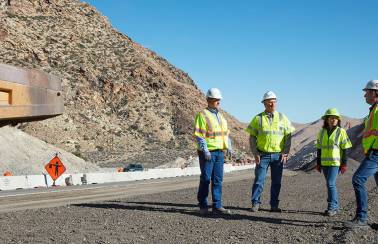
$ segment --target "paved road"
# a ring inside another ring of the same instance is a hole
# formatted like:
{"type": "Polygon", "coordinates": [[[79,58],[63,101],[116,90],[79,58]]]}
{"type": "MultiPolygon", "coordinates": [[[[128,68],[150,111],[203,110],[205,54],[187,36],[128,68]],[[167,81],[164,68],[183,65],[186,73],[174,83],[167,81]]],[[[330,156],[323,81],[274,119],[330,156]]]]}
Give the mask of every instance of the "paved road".
{"type": "Polygon", "coordinates": [[[327,194],[324,176],[316,172],[308,173],[298,172],[293,178],[287,173],[283,180],[280,206],[285,210],[281,213],[269,213],[269,192],[270,180],[267,180],[262,199],[262,210],[256,213],[251,212],[250,194],[252,182],[251,171],[238,172],[226,175],[223,187],[223,205],[232,211],[232,215],[223,215],[211,214],[205,217],[199,215],[196,197],[198,177],[185,177],[109,185],[91,185],[91,186],[48,189],[38,189],[31,191],[0,192],[0,232],[2,236],[1,243],[164,243],[318,243],[378,243],[378,210],[378,190],[372,180],[368,181],[369,197],[369,228],[358,230],[351,230],[344,227],[343,223],[353,217],[355,208],[354,194],[351,183],[352,169],[345,174],[338,177],[338,187],[342,210],[333,218],[325,216],[323,212],[327,204],[327,194]]]}
{"type": "MultiPolygon", "coordinates": [[[[141,181],[133,182],[123,182],[95,185],[64,187],[22,190],[0,192],[0,213],[22,210],[62,206],[73,204],[84,203],[102,200],[110,200],[125,197],[136,196],[146,194],[158,193],[196,187],[198,184],[198,175],[191,177],[183,177],[141,181]]],[[[225,175],[225,182],[232,182],[251,178],[252,174],[250,170],[238,172],[225,175]]]]}

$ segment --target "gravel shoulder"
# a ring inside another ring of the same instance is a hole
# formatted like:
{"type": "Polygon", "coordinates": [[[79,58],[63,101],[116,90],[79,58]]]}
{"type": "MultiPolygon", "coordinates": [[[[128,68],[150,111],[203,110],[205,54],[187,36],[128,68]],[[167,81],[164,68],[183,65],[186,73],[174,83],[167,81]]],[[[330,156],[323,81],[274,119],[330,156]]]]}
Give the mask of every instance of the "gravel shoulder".
{"type": "Polygon", "coordinates": [[[326,207],[326,189],[324,177],[318,173],[307,173],[287,174],[283,179],[283,183],[280,206],[284,209],[284,213],[269,213],[269,177],[264,190],[262,211],[255,213],[250,212],[250,190],[252,182],[252,171],[250,179],[224,183],[224,206],[232,210],[233,214],[228,216],[211,215],[207,217],[200,217],[196,203],[196,188],[191,188],[175,191],[124,198],[113,200],[77,204],[61,207],[18,211],[0,215],[0,230],[2,234],[2,243],[161,243],[262,243],[267,242],[290,243],[305,242],[316,243],[378,243],[378,190],[372,180],[368,181],[369,195],[369,219],[370,228],[363,230],[351,230],[343,228],[343,222],[349,220],[353,217],[355,208],[354,194],[351,183],[352,170],[338,178],[338,187],[342,209],[339,215],[330,219],[322,214],[326,207]]]}

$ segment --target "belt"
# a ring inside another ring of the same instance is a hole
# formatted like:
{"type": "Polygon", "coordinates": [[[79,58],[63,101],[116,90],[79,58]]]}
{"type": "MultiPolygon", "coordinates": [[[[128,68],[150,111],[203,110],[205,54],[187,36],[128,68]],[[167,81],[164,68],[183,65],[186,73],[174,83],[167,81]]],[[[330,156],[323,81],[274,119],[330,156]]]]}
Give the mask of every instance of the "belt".
{"type": "MultiPolygon", "coordinates": [[[[217,149],[213,150],[209,150],[209,152],[220,152],[225,150],[222,149],[217,149]]],[[[199,153],[203,152],[201,150],[197,150],[198,154],[199,153]]]]}
{"type": "Polygon", "coordinates": [[[279,154],[283,152],[265,152],[260,150],[256,150],[261,154],[279,154]]]}

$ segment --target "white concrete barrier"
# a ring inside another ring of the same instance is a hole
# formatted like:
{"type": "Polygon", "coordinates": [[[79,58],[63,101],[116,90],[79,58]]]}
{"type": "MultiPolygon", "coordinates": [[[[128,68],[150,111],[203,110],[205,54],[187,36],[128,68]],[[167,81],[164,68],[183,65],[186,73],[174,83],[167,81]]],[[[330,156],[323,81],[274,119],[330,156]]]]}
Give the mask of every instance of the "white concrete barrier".
{"type": "Polygon", "coordinates": [[[8,176],[6,177],[0,177],[0,189],[3,190],[9,190],[20,189],[29,188],[29,186],[27,184],[27,182],[25,176],[8,176]]]}
{"type": "MultiPolygon", "coordinates": [[[[179,168],[152,169],[148,169],[144,171],[128,172],[95,173],[64,174],[56,180],[55,184],[59,186],[66,186],[65,178],[72,177],[72,181],[73,185],[92,184],[98,184],[114,182],[131,181],[165,178],[199,175],[200,171],[199,167],[188,167],[183,169],[179,168]]],[[[0,190],[9,190],[24,189],[42,187],[48,187],[52,186],[53,182],[50,176],[41,174],[43,175],[10,176],[4,176],[0,177],[0,190]]],[[[234,171],[250,169],[254,168],[255,165],[234,166],[230,164],[224,164],[224,172],[227,173],[234,171]]]]}

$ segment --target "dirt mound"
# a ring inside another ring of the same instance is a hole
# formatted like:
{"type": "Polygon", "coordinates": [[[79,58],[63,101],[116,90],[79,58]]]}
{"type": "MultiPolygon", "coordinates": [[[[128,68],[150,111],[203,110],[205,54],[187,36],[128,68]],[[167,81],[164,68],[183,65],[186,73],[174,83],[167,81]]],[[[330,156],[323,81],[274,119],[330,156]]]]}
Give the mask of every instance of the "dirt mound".
{"type": "MultiPolygon", "coordinates": [[[[144,163],[148,168],[172,161],[179,157],[186,158],[194,154],[195,149],[191,134],[195,114],[206,106],[204,95],[196,86],[193,80],[184,72],[176,68],[155,53],[134,42],[130,38],[114,29],[105,17],[88,4],[75,0],[12,0],[0,2],[0,62],[25,67],[38,69],[62,77],[66,113],[62,116],[41,122],[23,125],[23,130],[34,136],[83,158],[101,165],[112,166],[119,166],[135,161],[144,163]]],[[[229,115],[225,114],[231,126],[233,143],[236,149],[247,149],[247,134],[242,130],[245,126],[229,115]]]]}
{"type": "Polygon", "coordinates": [[[95,172],[101,170],[98,166],[88,162],[86,162],[82,159],[77,157],[74,155],[33,137],[13,127],[7,126],[0,128],[0,173],[10,170],[14,175],[23,175],[40,174],[45,171],[43,166],[48,163],[54,156],[56,152],[66,167],[66,173],[95,172]]]}

